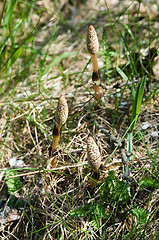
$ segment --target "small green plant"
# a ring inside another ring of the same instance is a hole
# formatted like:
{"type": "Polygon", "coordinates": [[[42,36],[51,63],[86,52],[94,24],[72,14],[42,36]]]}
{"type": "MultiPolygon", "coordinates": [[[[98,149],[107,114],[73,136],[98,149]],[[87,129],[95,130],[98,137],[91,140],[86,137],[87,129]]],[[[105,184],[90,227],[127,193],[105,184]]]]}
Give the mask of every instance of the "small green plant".
{"type": "Polygon", "coordinates": [[[71,212],[71,216],[81,217],[89,216],[90,219],[92,223],[92,225],[94,229],[95,230],[99,229],[101,221],[101,218],[105,223],[109,219],[110,221],[114,219],[113,215],[118,213],[118,209],[120,212],[119,208],[123,203],[123,208],[125,207],[128,202],[130,198],[128,190],[128,188],[124,182],[119,180],[115,175],[115,171],[110,171],[106,179],[103,187],[100,201],[96,204],[92,202],[84,206],[74,210],[71,212]],[[114,210],[114,206],[117,204],[116,208],[114,210]]]}
{"type": "Polygon", "coordinates": [[[145,224],[147,219],[147,215],[146,211],[142,208],[134,208],[129,212],[134,216],[136,216],[138,223],[139,224],[145,224]]]}
{"type": "Polygon", "coordinates": [[[8,188],[8,192],[11,196],[12,195],[17,191],[20,191],[22,186],[22,182],[21,182],[19,177],[15,177],[11,178],[10,177],[17,175],[17,171],[13,169],[8,171],[7,171],[5,175],[6,183],[6,184],[8,188]]]}
{"type": "Polygon", "coordinates": [[[102,219],[107,220],[108,218],[107,214],[105,212],[105,206],[100,202],[95,205],[94,205],[92,201],[91,203],[87,204],[87,205],[72,211],[71,214],[71,216],[82,217],[88,217],[88,215],[92,223],[91,225],[93,226],[94,230],[98,230],[100,226],[101,218],[104,218],[102,219]]]}
{"type": "Polygon", "coordinates": [[[10,207],[19,209],[21,205],[21,201],[19,199],[18,200],[14,194],[16,192],[20,192],[22,187],[22,182],[21,182],[19,177],[14,177],[15,176],[17,175],[17,171],[13,169],[12,170],[6,171],[5,175],[6,183],[6,184],[8,188],[8,192],[10,195],[8,203],[8,207],[9,205],[10,207]],[[13,175],[13,178],[10,177],[12,177],[13,175]]]}
{"type": "Polygon", "coordinates": [[[155,178],[152,178],[151,176],[148,176],[144,177],[140,180],[139,185],[141,189],[145,188],[149,188],[154,190],[155,189],[159,189],[159,180],[155,178]]]}
{"type": "Polygon", "coordinates": [[[126,203],[129,201],[129,197],[128,188],[124,182],[119,180],[115,175],[115,173],[114,171],[110,171],[108,174],[107,179],[106,177],[103,189],[103,193],[102,198],[105,203],[111,203],[112,205],[113,206],[116,201],[126,203]]]}

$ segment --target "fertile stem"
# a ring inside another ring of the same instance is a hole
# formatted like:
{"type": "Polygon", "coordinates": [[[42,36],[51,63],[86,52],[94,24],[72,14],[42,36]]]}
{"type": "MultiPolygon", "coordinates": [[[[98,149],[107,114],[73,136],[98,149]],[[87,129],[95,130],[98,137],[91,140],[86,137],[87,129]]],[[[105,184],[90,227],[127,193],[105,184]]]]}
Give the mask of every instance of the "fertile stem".
{"type": "Polygon", "coordinates": [[[87,33],[87,47],[88,51],[91,55],[93,66],[93,73],[92,75],[93,87],[95,94],[96,99],[99,100],[100,100],[100,89],[99,85],[100,83],[100,77],[98,65],[97,55],[99,48],[99,44],[97,35],[95,30],[93,26],[94,25],[89,25],[87,33]]]}
{"type": "Polygon", "coordinates": [[[61,128],[63,124],[65,124],[66,121],[68,116],[68,107],[66,98],[62,95],[61,95],[59,99],[58,104],[55,115],[55,119],[56,125],[54,126],[53,133],[53,140],[51,152],[51,158],[54,157],[52,161],[51,162],[51,166],[54,168],[58,167],[57,166],[57,151],[58,143],[60,138],[61,128]]]}

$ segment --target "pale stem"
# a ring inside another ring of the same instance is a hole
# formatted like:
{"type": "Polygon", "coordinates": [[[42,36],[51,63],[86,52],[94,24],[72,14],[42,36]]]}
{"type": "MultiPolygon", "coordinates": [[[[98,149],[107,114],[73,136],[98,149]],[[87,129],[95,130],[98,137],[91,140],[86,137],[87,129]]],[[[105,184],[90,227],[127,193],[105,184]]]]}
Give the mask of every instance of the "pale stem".
{"type": "Polygon", "coordinates": [[[93,72],[98,72],[98,66],[97,55],[95,54],[90,56],[92,57],[93,68],[93,72]]]}

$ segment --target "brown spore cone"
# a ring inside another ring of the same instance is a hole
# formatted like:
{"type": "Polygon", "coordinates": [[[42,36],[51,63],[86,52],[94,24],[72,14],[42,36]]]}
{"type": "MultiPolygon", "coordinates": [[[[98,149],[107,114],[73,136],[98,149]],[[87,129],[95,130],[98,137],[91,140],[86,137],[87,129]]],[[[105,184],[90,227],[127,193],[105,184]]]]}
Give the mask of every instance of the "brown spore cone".
{"type": "Polygon", "coordinates": [[[88,161],[90,165],[90,166],[94,171],[95,169],[98,170],[101,164],[101,157],[99,149],[92,136],[89,136],[87,139],[87,155],[88,161]]]}
{"type": "Polygon", "coordinates": [[[61,125],[65,124],[66,121],[68,117],[68,108],[67,101],[64,95],[61,95],[59,98],[57,107],[55,115],[55,120],[56,124],[61,125]]]}
{"type": "Polygon", "coordinates": [[[88,26],[87,35],[87,46],[88,52],[92,55],[96,55],[94,54],[98,53],[99,49],[99,43],[96,31],[94,27],[92,26],[94,25],[90,25],[88,26]]]}

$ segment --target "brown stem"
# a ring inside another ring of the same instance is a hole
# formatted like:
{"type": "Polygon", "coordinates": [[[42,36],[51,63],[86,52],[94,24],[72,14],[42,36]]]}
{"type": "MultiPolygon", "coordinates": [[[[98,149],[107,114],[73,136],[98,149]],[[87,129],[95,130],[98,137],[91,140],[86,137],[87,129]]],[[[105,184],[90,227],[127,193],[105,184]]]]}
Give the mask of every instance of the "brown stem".
{"type": "Polygon", "coordinates": [[[99,181],[100,173],[98,169],[94,169],[92,172],[91,177],[91,181],[89,187],[89,188],[92,192],[96,187],[97,183],[98,179],[99,181]]]}
{"type": "Polygon", "coordinates": [[[57,150],[58,144],[60,137],[61,125],[57,124],[56,124],[53,130],[53,140],[51,152],[51,157],[55,157],[54,158],[51,162],[52,167],[55,168],[57,167],[57,156],[56,152],[57,150]]]}
{"type": "Polygon", "coordinates": [[[96,99],[99,100],[100,100],[100,86],[99,88],[100,80],[100,76],[98,66],[97,56],[96,54],[92,54],[91,57],[92,57],[93,69],[92,79],[93,83],[93,87],[95,94],[96,99]]]}
{"type": "Polygon", "coordinates": [[[97,82],[93,84],[93,88],[95,93],[95,98],[98,100],[100,100],[100,90],[99,85],[96,85],[100,83],[98,82],[97,82]]]}
{"type": "Polygon", "coordinates": [[[92,58],[93,68],[93,72],[98,72],[98,68],[99,70],[98,65],[97,55],[96,54],[92,54],[91,56],[92,58]]]}

